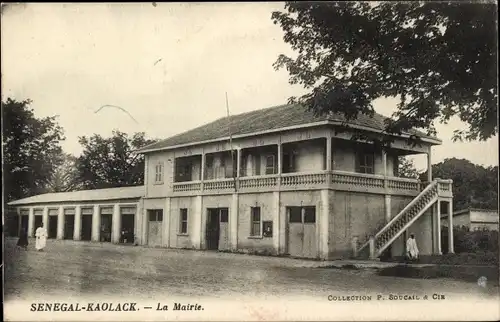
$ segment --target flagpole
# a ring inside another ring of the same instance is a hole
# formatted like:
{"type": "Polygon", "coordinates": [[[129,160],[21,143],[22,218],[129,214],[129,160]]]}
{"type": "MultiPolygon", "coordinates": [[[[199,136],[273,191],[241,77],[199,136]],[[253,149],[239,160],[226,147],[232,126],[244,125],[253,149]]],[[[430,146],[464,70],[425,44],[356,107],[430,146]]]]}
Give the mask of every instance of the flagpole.
{"type": "MultiPolygon", "coordinates": [[[[237,190],[237,181],[236,183],[237,173],[235,174],[234,153],[232,143],[232,135],[231,122],[229,110],[228,97],[227,92],[225,92],[226,104],[226,108],[228,120],[229,140],[230,149],[231,153],[231,162],[233,170],[234,185],[235,193],[237,190]]],[[[238,166],[236,164],[236,172],[237,170],[238,166]]]]}

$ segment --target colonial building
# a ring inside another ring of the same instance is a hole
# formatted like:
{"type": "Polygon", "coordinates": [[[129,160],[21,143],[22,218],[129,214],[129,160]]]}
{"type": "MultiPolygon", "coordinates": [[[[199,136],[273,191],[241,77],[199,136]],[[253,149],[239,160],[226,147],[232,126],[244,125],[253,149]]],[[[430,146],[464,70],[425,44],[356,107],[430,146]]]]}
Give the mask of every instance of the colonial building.
{"type": "Polygon", "coordinates": [[[140,207],[140,201],[144,194],[144,186],[102,189],[68,192],[42,194],[14,201],[8,204],[17,208],[18,218],[16,224],[27,232],[29,237],[34,237],[35,230],[42,222],[47,229],[48,238],[58,239],[83,240],[98,242],[122,242],[133,243],[138,226],[136,221],[140,221],[142,211],[140,207]]]}
{"type": "MultiPolygon", "coordinates": [[[[499,230],[499,215],[498,210],[486,209],[469,208],[456,211],[453,214],[453,225],[456,227],[465,227],[472,231],[475,230],[499,230]]],[[[448,214],[443,214],[441,218],[442,224],[444,226],[448,226],[448,214]]]]}
{"type": "MultiPolygon", "coordinates": [[[[415,131],[410,134],[420,136],[421,144],[415,146],[407,143],[408,134],[395,137],[390,149],[378,150],[364,140],[353,141],[350,131],[337,131],[344,120],[337,116],[319,117],[299,105],[284,105],[224,118],[137,150],[145,156],[145,184],[143,188],[133,188],[136,208],[135,237],[139,244],[161,247],[235,251],[327,259],[354,257],[377,257],[388,251],[396,257],[404,253],[404,241],[409,233],[415,233],[421,254],[441,254],[440,238],[441,212],[449,212],[452,208],[451,180],[434,179],[429,170],[427,182],[398,177],[398,156],[426,153],[430,169],[433,146],[441,144],[439,139],[415,131]]],[[[383,137],[384,117],[377,115],[370,117],[362,115],[348,125],[351,129],[383,137]]],[[[112,232],[111,240],[118,241],[115,233],[121,230],[119,225],[120,203],[113,201],[112,232]]],[[[40,203],[30,207],[18,200],[19,209],[33,213],[40,203]]],[[[94,215],[100,208],[99,202],[84,201],[93,205],[94,215]]],[[[63,217],[66,206],[61,205],[58,214],[63,217]]]]}

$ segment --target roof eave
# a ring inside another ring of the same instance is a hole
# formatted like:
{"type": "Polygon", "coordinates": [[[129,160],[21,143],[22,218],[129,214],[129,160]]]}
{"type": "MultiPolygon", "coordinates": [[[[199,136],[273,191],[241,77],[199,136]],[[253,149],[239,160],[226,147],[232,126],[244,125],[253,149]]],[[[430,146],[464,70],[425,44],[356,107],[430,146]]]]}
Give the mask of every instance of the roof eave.
{"type": "MultiPolygon", "coordinates": [[[[295,129],[315,127],[325,125],[341,125],[344,123],[340,121],[321,121],[317,122],[269,130],[237,135],[233,135],[232,139],[242,138],[279,132],[291,130],[295,129]]],[[[230,140],[229,136],[215,139],[199,141],[151,149],[146,148],[151,145],[132,151],[135,153],[144,154],[154,152],[174,150],[177,149],[187,147],[212,143],[230,140]]],[[[382,130],[377,130],[369,127],[358,125],[354,125],[350,124],[349,127],[357,129],[376,133],[387,134],[382,130]]],[[[443,141],[437,138],[425,137],[421,137],[421,140],[432,145],[441,145],[443,141]]],[[[403,134],[395,136],[409,139],[410,134],[403,134]]]]}

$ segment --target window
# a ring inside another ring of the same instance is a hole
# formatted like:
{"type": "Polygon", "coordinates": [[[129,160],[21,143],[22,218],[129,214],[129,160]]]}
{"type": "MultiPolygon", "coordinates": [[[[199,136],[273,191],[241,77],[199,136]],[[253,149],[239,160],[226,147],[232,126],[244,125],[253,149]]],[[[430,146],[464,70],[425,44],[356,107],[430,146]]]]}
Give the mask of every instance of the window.
{"type": "Polygon", "coordinates": [[[148,210],[149,217],[149,221],[157,221],[159,222],[163,221],[163,210],[161,209],[154,209],[152,210],[148,210]]]}
{"type": "Polygon", "coordinates": [[[301,207],[289,207],[289,222],[292,223],[301,223],[302,221],[302,216],[301,207]]]}
{"type": "Polygon", "coordinates": [[[175,166],[176,169],[175,174],[175,180],[176,182],[180,182],[191,181],[192,177],[192,164],[189,160],[183,159],[176,159],[175,166]]]}
{"type": "Polygon", "coordinates": [[[304,223],[315,223],[316,215],[315,211],[315,207],[311,206],[313,207],[305,207],[304,210],[304,223]]]}
{"type": "Polygon", "coordinates": [[[155,183],[162,183],[163,181],[163,163],[158,163],[155,167],[155,183]]]}
{"type": "Polygon", "coordinates": [[[261,234],[261,229],[260,231],[261,225],[261,216],[260,207],[252,207],[251,210],[251,228],[250,235],[253,236],[260,236],[261,234]]]}
{"type": "Polygon", "coordinates": [[[229,222],[228,221],[228,210],[227,208],[224,208],[220,209],[220,222],[225,223],[229,222]]]}
{"type": "Polygon", "coordinates": [[[357,154],[356,167],[356,172],[370,174],[374,174],[374,155],[375,154],[371,153],[362,152],[357,154]]]}
{"type": "Polygon", "coordinates": [[[275,159],[274,155],[268,155],[266,158],[266,165],[265,174],[267,175],[276,173],[275,172],[275,159]]]}
{"type": "Polygon", "coordinates": [[[188,212],[187,208],[181,208],[180,211],[180,217],[179,232],[182,234],[187,234],[188,216],[188,212]]]}
{"type": "Polygon", "coordinates": [[[292,151],[292,152],[285,153],[283,156],[283,173],[288,173],[295,172],[295,163],[296,153],[292,151]]]}
{"type": "Polygon", "coordinates": [[[205,178],[203,179],[209,180],[214,178],[214,159],[213,155],[206,155],[205,164],[205,178]]]}

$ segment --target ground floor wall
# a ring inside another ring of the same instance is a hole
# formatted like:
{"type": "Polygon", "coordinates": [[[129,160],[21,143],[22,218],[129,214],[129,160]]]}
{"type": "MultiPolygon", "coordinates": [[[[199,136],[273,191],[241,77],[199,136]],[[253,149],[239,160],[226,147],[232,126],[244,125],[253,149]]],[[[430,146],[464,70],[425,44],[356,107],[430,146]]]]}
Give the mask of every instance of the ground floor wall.
{"type": "MultiPolygon", "coordinates": [[[[221,251],[234,251],[265,254],[327,259],[348,258],[353,256],[353,243],[359,245],[366,241],[404,208],[412,199],[411,197],[391,196],[366,193],[326,190],[302,191],[253,193],[235,193],[206,196],[193,196],[143,199],[143,218],[140,244],[158,247],[193,249],[217,249],[221,251]],[[157,221],[158,217],[151,217],[154,211],[162,211],[161,222],[157,221]]],[[[393,243],[388,253],[393,256],[402,256],[405,252],[405,239],[413,232],[416,236],[421,254],[431,254],[434,250],[432,215],[426,213],[413,224],[410,229],[393,243]]]]}

